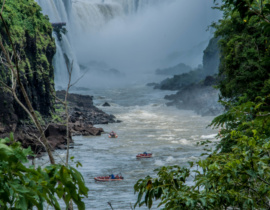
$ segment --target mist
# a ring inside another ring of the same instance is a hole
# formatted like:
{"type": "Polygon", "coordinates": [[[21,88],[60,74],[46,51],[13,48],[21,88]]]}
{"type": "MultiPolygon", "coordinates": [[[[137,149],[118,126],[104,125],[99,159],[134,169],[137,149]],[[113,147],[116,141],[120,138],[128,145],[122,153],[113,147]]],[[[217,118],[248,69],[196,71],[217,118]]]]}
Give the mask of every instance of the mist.
{"type": "MultiPolygon", "coordinates": [[[[219,17],[219,13],[211,8],[213,5],[212,0],[201,1],[201,0],[177,0],[173,1],[163,1],[156,4],[152,4],[132,14],[125,16],[116,17],[111,20],[101,28],[95,31],[91,28],[85,31],[76,42],[76,51],[79,63],[87,66],[92,61],[102,62],[109,66],[109,68],[114,68],[124,73],[127,77],[130,76],[134,79],[139,79],[145,72],[149,72],[159,68],[163,68],[175,65],[182,62],[191,66],[195,67],[202,63],[202,57],[203,51],[212,35],[210,31],[206,31],[208,26],[219,17]]],[[[96,81],[98,76],[96,71],[94,75],[96,81]]]]}
{"type": "Polygon", "coordinates": [[[119,1],[105,0],[103,4],[104,7],[102,15],[98,14],[97,9],[92,5],[97,4],[101,9],[102,1],[78,0],[73,10],[73,16],[79,16],[73,23],[75,30],[71,32],[72,34],[76,55],[82,72],[87,72],[79,84],[84,86],[91,82],[91,86],[96,86],[113,84],[114,85],[122,83],[129,84],[129,81],[135,82],[148,80],[156,68],[164,68],[175,65],[182,62],[194,68],[201,64],[203,52],[207,45],[209,40],[213,35],[207,28],[213,21],[217,21],[220,15],[218,11],[212,9],[213,4],[212,0],[175,0],[147,1],[146,5],[142,6],[135,12],[122,12],[119,1]],[[95,18],[84,17],[83,9],[91,7],[92,11],[96,13],[95,18]],[[119,72],[116,74],[110,73],[110,69],[115,69],[119,72]]]}

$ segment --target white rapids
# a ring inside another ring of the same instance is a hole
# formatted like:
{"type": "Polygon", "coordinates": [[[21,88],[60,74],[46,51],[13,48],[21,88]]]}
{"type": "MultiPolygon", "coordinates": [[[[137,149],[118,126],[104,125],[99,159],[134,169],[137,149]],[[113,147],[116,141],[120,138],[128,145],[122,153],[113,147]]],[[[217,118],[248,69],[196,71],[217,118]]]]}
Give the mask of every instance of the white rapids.
{"type": "MultiPolygon", "coordinates": [[[[165,105],[164,95],[172,92],[168,91],[152,90],[154,89],[144,86],[136,86],[132,88],[123,88],[107,90],[80,91],[76,93],[93,95],[95,104],[107,113],[115,115],[117,119],[121,120],[124,122],[105,125],[94,125],[104,129],[105,133],[100,136],[94,136],[86,137],[80,136],[74,137],[75,144],[74,148],[70,150],[71,156],[75,157],[74,161],[80,161],[84,167],[78,169],[83,174],[86,184],[89,189],[89,198],[85,199],[86,209],[92,210],[97,209],[111,209],[107,202],[111,203],[114,209],[130,209],[130,204],[134,204],[136,200],[136,196],[133,191],[133,187],[137,180],[145,177],[149,175],[155,176],[154,169],[163,166],[174,165],[187,166],[189,161],[195,161],[201,158],[200,154],[204,151],[202,146],[197,146],[197,142],[205,140],[216,140],[215,138],[217,131],[206,127],[214,117],[202,117],[191,111],[179,110],[165,105]],[[120,173],[124,176],[124,180],[120,182],[99,183],[94,181],[94,177],[108,175],[112,173],[120,173]],[[136,160],[136,155],[145,151],[153,153],[153,158],[136,160]],[[118,134],[118,138],[114,139],[108,138],[108,133],[113,130],[118,134]],[[111,107],[105,107],[101,106],[105,101],[110,103],[111,107]]],[[[65,155],[65,151],[57,151],[63,158],[65,155]]],[[[45,156],[38,161],[42,162],[48,157],[45,156]]],[[[146,209],[144,206],[140,209],[146,209]]]]}

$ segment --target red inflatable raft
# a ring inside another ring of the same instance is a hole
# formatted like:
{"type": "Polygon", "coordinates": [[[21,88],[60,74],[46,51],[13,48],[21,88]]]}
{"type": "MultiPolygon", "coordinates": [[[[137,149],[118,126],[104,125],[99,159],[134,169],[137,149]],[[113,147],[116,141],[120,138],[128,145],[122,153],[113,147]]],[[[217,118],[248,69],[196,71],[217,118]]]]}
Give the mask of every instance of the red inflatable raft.
{"type": "Polygon", "coordinates": [[[151,158],[152,157],[152,153],[147,153],[145,154],[144,152],[143,154],[139,154],[135,157],[140,158],[151,158]]]}
{"type": "Polygon", "coordinates": [[[109,135],[109,138],[117,138],[118,136],[119,135],[115,135],[113,136],[109,135]]]}
{"type": "Polygon", "coordinates": [[[120,176],[114,176],[116,177],[112,179],[110,176],[101,177],[100,175],[100,177],[96,177],[94,178],[96,182],[97,181],[105,182],[108,181],[121,181],[125,178],[124,177],[120,176]]]}

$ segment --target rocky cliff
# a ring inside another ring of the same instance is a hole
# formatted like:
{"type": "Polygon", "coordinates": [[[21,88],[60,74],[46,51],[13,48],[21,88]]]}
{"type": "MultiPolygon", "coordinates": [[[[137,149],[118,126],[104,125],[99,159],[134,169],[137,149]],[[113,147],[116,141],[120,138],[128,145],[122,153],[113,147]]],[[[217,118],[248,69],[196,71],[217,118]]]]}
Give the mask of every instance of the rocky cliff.
{"type": "Polygon", "coordinates": [[[217,81],[217,77],[213,75],[217,74],[219,65],[219,53],[218,42],[219,38],[212,38],[209,42],[208,47],[204,50],[203,61],[203,66],[186,73],[175,75],[171,78],[167,78],[158,84],[153,84],[154,88],[158,89],[169,90],[178,90],[177,94],[168,95],[164,98],[171,101],[166,104],[170,106],[175,106],[180,109],[186,109],[193,110],[202,115],[215,115],[219,114],[223,111],[223,107],[218,103],[219,95],[219,91],[213,88],[217,81]]]}
{"type": "Polygon", "coordinates": [[[218,45],[218,42],[219,38],[215,38],[210,39],[210,40],[207,47],[206,48],[203,53],[203,64],[198,67],[194,69],[189,68],[182,63],[176,66],[168,68],[163,69],[159,69],[159,70],[155,72],[160,74],[161,71],[165,76],[165,74],[170,75],[170,71],[171,72],[177,72],[179,69],[179,67],[185,67],[185,70],[181,73],[175,74],[171,74],[173,77],[165,79],[158,84],[153,84],[154,88],[158,89],[167,90],[179,90],[192,84],[198,83],[206,77],[209,76],[213,76],[213,75],[218,73],[218,69],[220,60],[219,56],[220,52],[218,45]]]}
{"type": "Polygon", "coordinates": [[[213,85],[216,85],[217,82],[215,78],[211,76],[207,76],[204,81],[186,86],[180,90],[175,94],[165,96],[165,100],[166,99],[171,101],[166,104],[169,106],[175,106],[180,109],[194,110],[197,114],[204,116],[215,116],[223,112],[224,111],[224,107],[220,104],[218,102],[219,95],[219,91],[218,90],[213,88],[213,85]]]}
{"type": "MultiPolygon", "coordinates": [[[[50,91],[54,91],[54,71],[52,62],[56,49],[54,39],[52,36],[52,27],[47,16],[42,15],[40,6],[33,0],[23,0],[17,1],[11,0],[7,0],[3,12],[3,17],[4,21],[0,21],[0,38],[6,49],[14,59],[14,53],[12,52],[11,41],[14,45],[18,55],[19,63],[20,78],[26,90],[34,108],[40,118],[46,136],[50,144],[52,149],[65,149],[66,140],[66,126],[63,124],[65,116],[57,116],[59,113],[55,112],[58,105],[50,91]],[[6,24],[12,40],[10,40],[5,29],[6,24]],[[60,119],[58,123],[52,122],[56,116],[60,119]]],[[[44,151],[44,147],[36,140],[40,134],[30,121],[26,113],[17,103],[10,92],[4,87],[3,83],[11,87],[11,73],[3,62],[0,65],[0,79],[2,83],[0,90],[0,138],[9,136],[10,132],[13,132],[15,139],[21,142],[23,147],[30,146],[35,153],[39,153],[44,151]]],[[[93,127],[94,124],[103,124],[113,122],[118,122],[113,115],[109,115],[98,109],[93,105],[92,96],[82,96],[70,93],[69,97],[71,118],[69,123],[70,133],[69,137],[72,142],[71,135],[100,135],[103,129],[93,127]]],[[[56,94],[61,98],[64,98],[65,92],[61,91],[56,94]]],[[[18,97],[25,103],[19,89],[17,89],[18,97]]],[[[2,61],[6,60],[2,57],[2,61]]],[[[0,56],[2,56],[1,50],[0,56]]]]}
{"type": "MultiPolygon", "coordinates": [[[[52,27],[48,18],[42,14],[40,6],[32,0],[22,0],[18,1],[10,0],[6,0],[6,1],[3,11],[3,18],[8,28],[19,58],[19,63],[21,78],[35,110],[44,116],[49,116],[53,108],[53,99],[50,93],[50,86],[54,87],[54,72],[52,64],[52,60],[56,50],[54,40],[52,36],[52,27]]],[[[18,123],[18,119],[23,120],[28,118],[25,112],[13,99],[10,93],[1,87],[0,91],[0,123],[3,133],[3,129],[8,132],[15,130],[18,123]]],[[[2,41],[9,52],[12,56],[11,44],[6,32],[3,21],[0,21],[0,34],[2,41]]],[[[7,67],[0,63],[0,79],[6,84],[10,85],[10,73],[7,67]]],[[[23,102],[19,89],[18,92],[19,97],[23,102]]]]}

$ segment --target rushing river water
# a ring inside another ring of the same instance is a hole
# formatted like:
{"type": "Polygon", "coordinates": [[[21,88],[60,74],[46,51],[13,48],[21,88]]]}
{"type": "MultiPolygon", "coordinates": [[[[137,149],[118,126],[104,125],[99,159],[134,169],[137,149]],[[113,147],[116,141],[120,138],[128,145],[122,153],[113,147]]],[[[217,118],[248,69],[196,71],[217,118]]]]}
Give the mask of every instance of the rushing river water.
{"type": "MultiPolygon", "coordinates": [[[[154,90],[150,87],[142,86],[137,86],[132,88],[123,88],[107,90],[80,91],[75,93],[94,95],[94,104],[105,112],[115,115],[115,117],[123,122],[105,125],[95,125],[95,127],[102,127],[105,133],[100,136],[91,137],[84,137],[80,136],[74,137],[75,147],[70,151],[71,155],[75,157],[75,161],[80,161],[83,166],[78,170],[83,174],[87,186],[90,190],[89,197],[85,199],[86,209],[101,209],[99,210],[111,209],[107,202],[110,202],[115,210],[122,209],[131,209],[130,204],[134,204],[136,200],[136,195],[134,195],[133,187],[137,180],[148,175],[156,176],[153,170],[161,166],[176,165],[186,166],[188,161],[194,161],[199,159],[200,155],[203,151],[203,147],[195,145],[197,142],[208,139],[214,139],[217,131],[206,127],[214,117],[202,117],[191,111],[182,110],[178,110],[173,107],[167,107],[163,98],[166,94],[173,93],[169,91],[154,90]],[[94,181],[94,177],[112,174],[122,173],[124,180],[120,182],[115,182],[99,183],[94,181]],[[136,155],[145,151],[153,153],[153,158],[136,160],[136,155]],[[118,135],[118,139],[109,139],[107,132],[114,130],[118,135]],[[112,105],[108,107],[100,106],[106,101],[112,105]]],[[[56,151],[63,157],[66,151],[56,151]]],[[[47,157],[43,157],[40,161],[44,161],[47,157]]],[[[139,209],[146,209],[144,206],[139,209]]]]}

